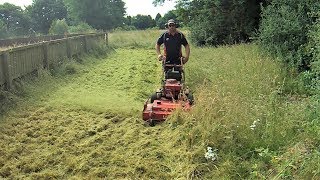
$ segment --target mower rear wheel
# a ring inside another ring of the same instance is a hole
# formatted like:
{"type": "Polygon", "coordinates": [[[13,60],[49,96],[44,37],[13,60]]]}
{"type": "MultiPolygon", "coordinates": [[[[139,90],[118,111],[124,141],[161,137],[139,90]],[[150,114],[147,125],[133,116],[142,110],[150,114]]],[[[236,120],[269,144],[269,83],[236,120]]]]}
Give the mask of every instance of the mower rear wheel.
{"type": "Polygon", "coordinates": [[[156,126],[155,125],[155,120],[151,119],[149,121],[149,125],[152,127],[156,126]]]}
{"type": "Polygon", "coordinates": [[[194,98],[192,93],[190,93],[187,95],[188,101],[189,99],[189,103],[191,106],[194,102],[194,98]]]}

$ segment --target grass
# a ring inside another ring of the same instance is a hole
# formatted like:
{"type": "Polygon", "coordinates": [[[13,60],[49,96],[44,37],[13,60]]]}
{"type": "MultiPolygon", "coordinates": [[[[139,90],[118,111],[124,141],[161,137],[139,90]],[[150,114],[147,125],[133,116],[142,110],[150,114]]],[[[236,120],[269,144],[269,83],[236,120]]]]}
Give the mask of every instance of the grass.
{"type": "Polygon", "coordinates": [[[112,47],[117,48],[124,48],[122,47],[131,48],[141,48],[154,49],[155,44],[157,39],[160,35],[162,31],[152,30],[138,30],[134,31],[117,31],[109,34],[109,43],[112,47]]]}
{"type": "Polygon", "coordinates": [[[244,45],[226,46],[215,48],[192,48],[190,60],[186,66],[187,84],[194,93],[196,102],[191,112],[176,111],[167,121],[154,127],[148,127],[142,122],[141,113],[144,102],[160,84],[161,69],[153,49],[153,42],[161,32],[155,31],[134,32],[118,32],[110,35],[110,46],[118,47],[125,42],[124,47],[116,49],[105,58],[83,57],[82,64],[72,61],[61,67],[58,75],[53,76],[46,72],[41,72],[39,78],[23,83],[23,93],[14,99],[17,106],[6,113],[0,121],[0,178],[19,179],[95,179],[99,178],[114,179],[280,179],[318,179],[320,171],[319,167],[319,143],[318,104],[314,104],[309,98],[299,98],[283,95],[284,77],[278,64],[271,59],[260,54],[258,47],[254,44],[244,45]],[[206,159],[207,146],[215,149],[216,160],[206,159]]]}
{"type": "MultiPolygon", "coordinates": [[[[112,33],[109,34],[109,45],[115,48],[137,48],[154,49],[155,45],[155,44],[160,36],[166,30],[158,30],[146,29],[148,30],[143,30],[123,31],[116,31],[112,33]]],[[[183,33],[188,34],[188,31],[183,29],[183,33]]]]}

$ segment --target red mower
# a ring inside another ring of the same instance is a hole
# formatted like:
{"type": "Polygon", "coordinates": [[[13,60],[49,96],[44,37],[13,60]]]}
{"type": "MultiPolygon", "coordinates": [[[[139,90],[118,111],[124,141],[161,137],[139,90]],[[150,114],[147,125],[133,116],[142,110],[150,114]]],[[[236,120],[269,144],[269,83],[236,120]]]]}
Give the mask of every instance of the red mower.
{"type": "Polygon", "coordinates": [[[185,110],[189,110],[194,101],[193,96],[187,87],[184,87],[185,75],[183,70],[182,59],[180,65],[171,64],[167,64],[163,60],[163,74],[164,80],[162,80],[162,88],[156,91],[156,93],[152,94],[150,98],[145,102],[143,112],[143,120],[149,123],[150,126],[154,126],[156,122],[165,121],[168,116],[175,110],[179,108],[185,110]]]}

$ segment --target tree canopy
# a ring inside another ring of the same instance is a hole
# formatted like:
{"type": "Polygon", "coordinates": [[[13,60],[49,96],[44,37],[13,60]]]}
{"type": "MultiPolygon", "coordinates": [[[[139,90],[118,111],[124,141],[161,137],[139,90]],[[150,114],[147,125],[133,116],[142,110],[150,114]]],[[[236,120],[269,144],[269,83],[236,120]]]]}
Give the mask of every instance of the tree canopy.
{"type": "Polygon", "coordinates": [[[165,27],[165,23],[170,19],[177,19],[177,14],[176,16],[175,11],[171,10],[172,11],[168,11],[165,15],[164,13],[164,16],[159,18],[156,23],[158,28],[160,29],[164,29],[165,27]]]}
{"type": "Polygon", "coordinates": [[[35,30],[44,33],[48,33],[50,27],[53,21],[59,19],[59,20],[67,18],[67,10],[63,0],[33,0],[33,4],[31,6],[27,7],[27,11],[28,11],[30,16],[32,19],[32,23],[35,30]]]}
{"type": "Polygon", "coordinates": [[[30,27],[30,19],[24,12],[21,7],[13,5],[14,4],[5,3],[2,5],[0,5],[0,18],[1,22],[0,25],[2,30],[1,31],[2,36],[11,35],[15,34],[18,35],[22,35],[26,32],[27,32],[30,27]]]}
{"type": "Polygon", "coordinates": [[[155,19],[154,21],[150,15],[142,15],[138,14],[137,16],[132,17],[131,21],[131,25],[135,26],[138,29],[145,29],[155,27],[156,24],[155,19]]]}
{"type": "Polygon", "coordinates": [[[124,23],[125,8],[124,7],[125,3],[121,0],[112,0],[108,1],[102,0],[94,0],[96,1],[88,0],[65,0],[70,18],[76,21],[82,21],[87,23],[93,27],[97,29],[108,30],[120,26],[124,23]]]}

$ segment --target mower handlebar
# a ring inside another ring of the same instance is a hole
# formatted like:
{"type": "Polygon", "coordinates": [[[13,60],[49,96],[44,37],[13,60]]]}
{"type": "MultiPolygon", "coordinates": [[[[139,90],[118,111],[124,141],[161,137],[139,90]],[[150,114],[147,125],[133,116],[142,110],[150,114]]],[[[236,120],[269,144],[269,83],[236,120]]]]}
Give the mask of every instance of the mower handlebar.
{"type": "Polygon", "coordinates": [[[183,65],[175,64],[166,64],[163,66],[168,67],[183,67],[183,65]]]}
{"type": "Polygon", "coordinates": [[[164,63],[166,62],[166,58],[167,57],[163,56],[162,63],[164,67],[183,67],[183,61],[184,57],[180,57],[179,60],[180,58],[180,64],[168,64],[164,63]]]}

